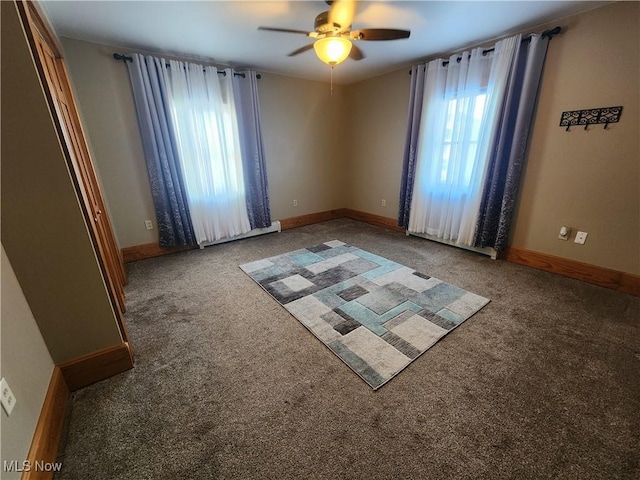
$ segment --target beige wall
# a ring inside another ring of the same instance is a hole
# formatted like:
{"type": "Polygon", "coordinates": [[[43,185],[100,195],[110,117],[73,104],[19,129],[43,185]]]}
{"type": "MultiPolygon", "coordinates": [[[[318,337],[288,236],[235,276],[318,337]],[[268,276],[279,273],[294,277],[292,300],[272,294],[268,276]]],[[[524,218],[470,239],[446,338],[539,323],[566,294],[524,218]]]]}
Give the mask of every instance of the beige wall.
{"type": "MultiPolygon", "coordinates": [[[[261,74],[262,78],[258,81],[272,216],[274,220],[337,208],[344,207],[344,95],[345,87],[335,86],[332,96],[329,84],[269,74],[261,74]],[[298,207],[293,207],[293,199],[298,199],[298,207]]],[[[62,45],[108,206],[120,246],[125,247],[158,241],[157,230],[145,231],[144,221],[151,218],[155,225],[155,215],[126,66],[111,57],[114,52],[129,53],[129,50],[66,38],[61,38],[62,45]]]]}
{"type": "MultiPolygon", "coordinates": [[[[2,247],[0,264],[2,270],[0,294],[2,298],[0,313],[2,333],[1,342],[1,376],[7,380],[17,400],[11,416],[7,416],[3,408],[1,415],[1,457],[0,462],[17,460],[21,463],[27,456],[35,429],[46,394],[53,369],[53,362],[5,252],[2,247]]],[[[2,478],[20,478],[20,472],[8,473],[3,471],[2,478]]]]}
{"type": "Polygon", "coordinates": [[[399,190],[401,179],[409,97],[410,79],[409,68],[347,86],[348,99],[347,103],[348,109],[349,141],[347,162],[349,166],[349,197],[346,207],[391,218],[398,218],[399,190]],[[386,200],[386,207],[382,206],[382,199],[386,200]]]}
{"type": "Polygon", "coordinates": [[[345,87],[334,85],[333,95],[329,84],[263,73],[259,85],[263,134],[272,214],[274,220],[345,207],[345,138],[345,87]],[[293,199],[298,199],[298,207],[293,206],[293,199]]]}
{"type": "Polygon", "coordinates": [[[114,47],[61,38],[61,43],[81,115],[115,233],[120,247],[154,242],[158,241],[154,209],[130,85],[126,68],[123,63],[112,58],[114,47]],[[144,223],[148,219],[153,220],[154,230],[146,230],[144,223]]]}
{"type": "MultiPolygon", "coordinates": [[[[550,43],[533,135],[523,181],[521,201],[515,215],[512,242],[514,246],[630,273],[640,273],[640,130],[639,112],[640,2],[620,2],[552,24],[561,24],[565,31],[550,43]],[[577,128],[568,133],[558,125],[561,113],[567,110],[624,105],[621,122],[607,128],[593,127],[587,132],[577,128]],[[573,227],[571,241],[558,240],[558,233],[562,225],[573,227]],[[578,229],[590,233],[585,245],[574,244],[573,239],[578,229]]],[[[408,69],[348,86],[352,133],[350,191],[348,207],[394,218],[397,214],[409,88],[408,69]],[[386,210],[379,205],[385,195],[388,201],[386,210]]]]}
{"type": "MultiPolygon", "coordinates": [[[[638,2],[620,2],[558,22],[566,31],[551,42],[520,202],[515,218],[512,245],[631,273],[640,273],[640,186],[638,53],[638,2]],[[605,131],[596,126],[587,132],[577,129],[568,133],[558,126],[561,111],[611,105],[624,105],[622,121],[605,131]],[[566,243],[556,238],[561,225],[573,227],[572,239],[566,243]],[[590,233],[585,246],[572,242],[577,229],[590,233]]],[[[332,97],[326,84],[266,74],[259,83],[273,219],[277,219],[342,207],[346,207],[396,219],[405,135],[410,78],[406,68],[395,72],[345,87],[337,86],[332,97]],[[298,199],[300,206],[293,208],[292,199],[298,199]]],[[[156,233],[144,231],[143,220],[153,218],[149,189],[138,138],[133,135],[135,121],[125,67],[111,58],[114,48],[63,38],[63,43],[92,143],[121,246],[128,246],[157,240],[156,233]]]]}
{"type": "Polygon", "coordinates": [[[58,363],[122,342],[119,330],[87,228],[34,64],[13,3],[1,2],[2,14],[1,42],[2,46],[1,67],[2,72],[1,93],[2,114],[1,151],[1,214],[2,242],[53,360],[58,363]]]}
{"type": "Polygon", "coordinates": [[[512,242],[515,246],[631,273],[640,273],[640,116],[640,2],[620,2],[569,19],[562,23],[567,32],[552,40],[549,47],[534,130],[512,242]],[[604,130],[602,126],[590,127],[588,131],[578,128],[568,131],[558,126],[562,111],[618,105],[624,106],[620,122],[604,130]],[[558,233],[562,225],[570,226],[573,230],[570,241],[558,240],[558,233]],[[573,239],[577,230],[586,231],[589,235],[584,245],[574,244],[573,239]]]}

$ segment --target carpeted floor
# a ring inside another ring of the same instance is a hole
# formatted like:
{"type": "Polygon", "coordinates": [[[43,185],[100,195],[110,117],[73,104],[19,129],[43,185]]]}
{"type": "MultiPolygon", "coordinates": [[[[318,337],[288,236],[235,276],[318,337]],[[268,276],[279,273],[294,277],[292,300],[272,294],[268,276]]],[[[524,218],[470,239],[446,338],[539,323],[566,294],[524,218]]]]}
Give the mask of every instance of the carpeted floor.
{"type": "Polygon", "coordinates": [[[128,265],[127,322],[136,357],[135,369],[74,393],[69,410],[66,446],[60,457],[65,464],[57,479],[503,479],[640,479],[640,298],[367,225],[344,219],[135,263],[128,265]],[[486,307],[438,343],[383,388],[374,392],[281,306],[266,295],[237,265],[337,238],[492,300],[486,307]]]}
{"type": "Polygon", "coordinates": [[[448,333],[452,331],[488,303],[487,299],[382,257],[337,240],[331,240],[320,244],[240,265],[241,269],[304,325],[339,358],[374,389],[380,388],[448,333]]]}

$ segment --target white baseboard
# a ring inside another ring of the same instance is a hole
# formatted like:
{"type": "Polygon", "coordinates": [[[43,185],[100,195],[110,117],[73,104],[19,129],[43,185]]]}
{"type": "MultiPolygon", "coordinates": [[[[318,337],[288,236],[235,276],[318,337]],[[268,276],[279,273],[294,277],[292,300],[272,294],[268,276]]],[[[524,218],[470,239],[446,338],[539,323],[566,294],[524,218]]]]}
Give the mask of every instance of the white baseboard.
{"type": "Polygon", "coordinates": [[[200,249],[209,246],[228,242],[242,239],[275,232],[281,232],[281,226],[280,221],[273,221],[270,227],[260,228],[254,229],[250,231],[243,234],[232,237],[227,238],[223,238],[212,242],[206,242],[199,245],[200,249]]]}
{"type": "Polygon", "coordinates": [[[411,232],[407,230],[406,232],[407,236],[410,235],[420,237],[429,240],[449,245],[489,256],[494,260],[498,259],[497,258],[498,252],[494,249],[490,247],[477,247],[462,245],[450,240],[443,239],[424,233],[411,232]]]}

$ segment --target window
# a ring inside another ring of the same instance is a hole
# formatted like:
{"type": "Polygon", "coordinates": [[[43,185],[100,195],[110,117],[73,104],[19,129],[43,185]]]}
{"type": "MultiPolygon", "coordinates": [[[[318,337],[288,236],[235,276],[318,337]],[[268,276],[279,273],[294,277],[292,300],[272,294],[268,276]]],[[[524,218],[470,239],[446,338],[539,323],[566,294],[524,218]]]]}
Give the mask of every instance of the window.
{"type": "Polygon", "coordinates": [[[459,183],[459,186],[470,187],[471,179],[476,162],[478,145],[482,123],[485,113],[487,94],[482,93],[478,95],[459,98],[454,98],[447,101],[446,111],[445,128],[442,147],[442,160],[440,169],[439,182],[444,184],[459,183]],[[453,171],[456,166],[451,158],[458,157],[462,175],[458,175],[453,171]],[[471,114],[466,122],[459,120],[468,110],[471,114]],[[471,129],[468,135],[462,131],[465,127],[471,129]]]}
{"type": "Polygon", "coordinates": [[[483,55],[481,50],[477,49],[470,55],[462,54],[462,62],[450,61],[445,68],[440,59],[429,62],[424,87],[424,96],[416,164],[416,173],[408,229],[413,232],[424,233],[450,241],[467,244],[471,242],[481,195],[492,134],[497,118],[497,98],[496,83],[492,75],[493,55],[483,55]]]}
{"type": "Polygon", "coordinates": [[[178,62],[171,61],[169,101],[179,154],[179,160],[183,174],[194,232],[198,243],[212,242],[221,238],[229,238],[248,232],[251,228],[247,213],[239,129],[231,75],[219,76],[215,67],[205,67],[195,64],[187,64],[186,69],[178,62]]]}

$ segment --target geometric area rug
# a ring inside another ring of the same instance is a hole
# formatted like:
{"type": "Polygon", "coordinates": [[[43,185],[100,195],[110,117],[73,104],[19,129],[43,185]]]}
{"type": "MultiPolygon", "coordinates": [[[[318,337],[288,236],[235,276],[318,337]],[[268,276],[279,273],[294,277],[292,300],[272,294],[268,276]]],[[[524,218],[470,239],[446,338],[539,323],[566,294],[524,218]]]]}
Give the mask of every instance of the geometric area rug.
{"type": "Polygon", "coordinates": [[[418,272],[410,268],[336,240],[241,265],[241,269],[274,298],[348,366],[375,390],[390,380],[448,333],[489,303],[487,299],[418,272]]]}

